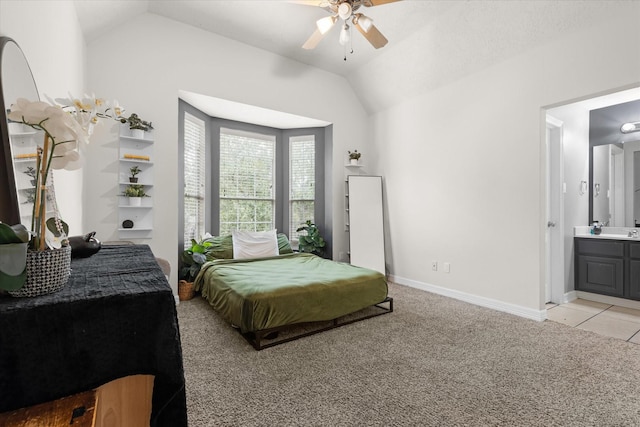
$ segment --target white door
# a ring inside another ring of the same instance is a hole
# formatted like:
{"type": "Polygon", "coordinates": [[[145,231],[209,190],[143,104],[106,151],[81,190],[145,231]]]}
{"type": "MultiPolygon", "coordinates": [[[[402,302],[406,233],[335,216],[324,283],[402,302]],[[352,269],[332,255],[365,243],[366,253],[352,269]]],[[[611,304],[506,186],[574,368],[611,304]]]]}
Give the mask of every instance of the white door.
{"type": "Polygon", "coordinates": [[[547,198],[546,231],[545,235],[546,251],[545,302],[563,303],[564,292],[564,208],[563,210],[565,186],[563,176],[562,122],[548,115],[546,121],[546,155],[547,171],[546,190],[547,198]]]}

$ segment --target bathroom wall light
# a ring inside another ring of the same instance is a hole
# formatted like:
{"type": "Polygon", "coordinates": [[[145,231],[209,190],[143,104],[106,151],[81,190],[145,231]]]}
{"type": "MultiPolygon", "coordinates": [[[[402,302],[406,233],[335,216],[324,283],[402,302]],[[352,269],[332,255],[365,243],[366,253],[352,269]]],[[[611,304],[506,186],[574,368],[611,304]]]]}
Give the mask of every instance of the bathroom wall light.
{"type": "Polygon", "coordinates": [[[640,131],[640,122],[629,122],[623,124],[620,129],[622,133],[630,133],[640,131]]]}

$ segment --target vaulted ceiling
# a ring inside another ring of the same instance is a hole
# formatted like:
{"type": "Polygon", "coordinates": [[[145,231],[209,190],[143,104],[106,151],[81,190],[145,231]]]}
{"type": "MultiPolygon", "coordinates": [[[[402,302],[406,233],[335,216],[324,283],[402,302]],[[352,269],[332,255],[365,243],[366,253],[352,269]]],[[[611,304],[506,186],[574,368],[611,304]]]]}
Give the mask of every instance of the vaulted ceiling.
{"type": "Polygon", "coordinates": [[[315,29],[315,21],[329,15],[325,10],[284,0],[277,1],[258,0],[206,1],[184,0],[113,0],[109,1],[75,0],[78,17],[87,42],[108,35],[122,23],[146,12],[160,15],[344,76],[350,83],[368,111],[374,112],[392,105],[415,94],[431,90],[554,39],[588,27],[610,18],[616,4],[629,3],[624,1],[540,1],[407,0],[361,9],[389,40],[388,46],[376,50],[355,31],[353,35],[353,53],[344,61],[344,49],[338,42],[339,29],[335,27],[314,51],[300,48],[315,29]]]}

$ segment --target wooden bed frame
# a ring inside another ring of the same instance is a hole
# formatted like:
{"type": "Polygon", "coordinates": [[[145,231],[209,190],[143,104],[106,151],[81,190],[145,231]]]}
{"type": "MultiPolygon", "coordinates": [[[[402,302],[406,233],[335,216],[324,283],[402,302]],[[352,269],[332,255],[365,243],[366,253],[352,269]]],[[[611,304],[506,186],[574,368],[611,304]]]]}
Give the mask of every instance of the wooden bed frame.
{"type": "Polygon", "coordinates": [[[353,319],[345,319],[353,314],[353,313],[325,322],[313,322],[301,324],[287,325],[251,332],[242,333],[239,328],[238,331],[257,351],[278,345],[339,327],[370,318],[393,312],[393,298],[387,296],[384,300],[369,307],[375,309],[375,313],[366,314],[360,317],[353,319]],[[322,323],[318,328],[295,335],[278,339],[279,332],[289,329],[294,326],[309,325],[317,324],[322,323]],[[380,304],[389,304],[385,307],[380,304]]]}

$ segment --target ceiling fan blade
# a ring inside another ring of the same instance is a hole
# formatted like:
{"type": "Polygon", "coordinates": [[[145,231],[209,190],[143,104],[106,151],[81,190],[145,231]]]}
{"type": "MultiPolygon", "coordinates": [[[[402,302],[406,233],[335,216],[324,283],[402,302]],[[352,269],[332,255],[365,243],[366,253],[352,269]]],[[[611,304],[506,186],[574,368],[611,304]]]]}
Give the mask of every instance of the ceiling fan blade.
{"type": "Polygon", "coordinates": [[[311,50],[315,48],[323,38],[324,34],[319,31],[317,28],[312,35],[309,38],[303,45],[302,48],[309,50],[311,50]]]}
{"type": "Polygon", "coordinates": [[[380,5],[394,2],[401,1],[402,0],[363,0],[362,4],[367,7],[377,6],[380,5]]]}
{"type": "Polygon", "coordinates": [[[371,44],[374,48],[378,49],[385,46],[389,42],[376,27],[372,24],[368,31],[365,31],[360,24],[356,22],[354,25],[357,29],[371,44]]]}
{"type": "Polygon", "coordinates": [[[294,3],[304,5],[322,7],[327,7],[330,3],[326,0],[288,0],[289,3],[294,3]]]}

